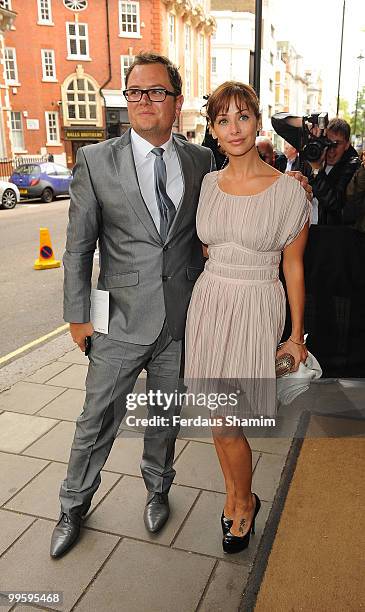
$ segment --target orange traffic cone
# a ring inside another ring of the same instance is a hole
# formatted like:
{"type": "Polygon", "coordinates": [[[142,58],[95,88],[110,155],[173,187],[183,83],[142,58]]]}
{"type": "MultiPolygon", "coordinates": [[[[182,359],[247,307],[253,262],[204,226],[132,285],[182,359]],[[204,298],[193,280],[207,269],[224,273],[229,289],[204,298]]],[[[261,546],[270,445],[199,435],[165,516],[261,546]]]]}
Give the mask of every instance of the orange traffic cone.
{"type": "Polygon", "coordinates": [[[48,228],[40,228],[40,241],[39,258],[35,260],[34,266],[33,266],[35,270],[47,269],[60,267],[61,263],[60,260],[55,260],[50,238],[50,234],[48,228]]]}

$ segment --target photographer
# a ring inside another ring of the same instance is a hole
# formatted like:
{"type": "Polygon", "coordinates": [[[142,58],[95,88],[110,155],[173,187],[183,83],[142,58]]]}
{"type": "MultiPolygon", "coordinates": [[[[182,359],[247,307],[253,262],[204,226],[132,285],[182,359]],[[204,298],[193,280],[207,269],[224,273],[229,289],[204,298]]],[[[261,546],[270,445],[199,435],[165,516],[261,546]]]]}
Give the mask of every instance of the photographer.
{"type": "Polygon", "coordinates": [[[321,225],[342,225],[346,188],[356,170],[359,166],[360,161],[355,150],[350,144],[350,125],[345,121],[338,118],[332,119],[325,128],[325,123],[315,125],[315,121],[323,115],[314,114],[307,118],[294,117],[288,113],[278,113],[272,117],[272,124],[275,130],[296,148],[300,151],[310,164],[313,170],[313,176],[310,182],[313,189],[313,215],[312,222],[321,225]]]}
{"type": "Polygon", "coordinates": [[[349,225],[357,230],[365,233],[365,151],[363,151],[361,155],[361,165],[355,173],[347,186],[346,193],[346,201],[343,212],[344,223],[349,225]]]}

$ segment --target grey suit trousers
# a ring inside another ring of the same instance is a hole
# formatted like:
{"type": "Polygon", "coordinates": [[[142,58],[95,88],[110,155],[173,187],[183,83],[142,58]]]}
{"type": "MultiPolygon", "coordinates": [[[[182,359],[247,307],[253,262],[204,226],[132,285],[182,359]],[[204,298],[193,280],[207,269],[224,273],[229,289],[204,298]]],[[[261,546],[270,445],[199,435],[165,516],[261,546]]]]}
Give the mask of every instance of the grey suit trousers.
{"type": "MultiPolygon", "coordinates": [[[[174,393],[179,388],[182,342],[172,340],[166,321],[157,339],[150,345],[139,345],[110,339],[108,336],[94,332],[91,339],[90,361],[86,382],[86,397],[83,410],[76,422],[76,429],[70,455],[66,479],[61,483],[60,496],[62,511],[69,513],[79,513],[87,508],[101,481],[100,473],[109,455],[120,425],[126,413],[126,395],[132,392],[138,376],[144,368],[147,372],[146,392],[159,390],[163,393],[174,393]]],[[[175,442],[178,428],[148,426],[145,431],[144,440],[144,450],[141,463],[141,472],[148,491],[168,492],[175,475],[173,465],[175,442]]],[[[173,403],[168,411],[163,410],[163,406],[148,406],[148,417],[157,416],[171,416],[178,413],[181,408],[173,403]]]]}

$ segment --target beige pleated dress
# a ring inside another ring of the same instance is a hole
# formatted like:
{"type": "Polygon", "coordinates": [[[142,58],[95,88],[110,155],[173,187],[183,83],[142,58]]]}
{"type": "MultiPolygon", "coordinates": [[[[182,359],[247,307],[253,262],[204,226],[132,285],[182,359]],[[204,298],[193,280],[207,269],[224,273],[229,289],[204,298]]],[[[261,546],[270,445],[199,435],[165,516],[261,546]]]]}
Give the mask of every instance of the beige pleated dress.
{"type": "MultiPolygon", "coordinates": [[[[285,319],[285,293],[279,278],[279,266],[282,250],[299,235],[309,217],[310,205],[299,182],[288,175],[282,175],[269,187],[260,193],[252,196],[235,196],[223,192],[218,185],[218,171],[204,176],[197,213],[197,232],[201,241],[208,246],[209,259],[194,288],[187,316],[186,339],[185,381],[189,389],[196,392],[204,391],[204,381],[231,381],[233,386],[239,389],[245,398],[244,414],[274,416],[277,409],[275,367],[275,353],[283,331],[285,319]],[[191,381],[200,381],[195,389],[191,381]]],[[[237,414],[237,409],[230,407],[216,411],[222,414],[237,414]]],[[[219,387],[206,385],[206,390],[219,387]]]]}

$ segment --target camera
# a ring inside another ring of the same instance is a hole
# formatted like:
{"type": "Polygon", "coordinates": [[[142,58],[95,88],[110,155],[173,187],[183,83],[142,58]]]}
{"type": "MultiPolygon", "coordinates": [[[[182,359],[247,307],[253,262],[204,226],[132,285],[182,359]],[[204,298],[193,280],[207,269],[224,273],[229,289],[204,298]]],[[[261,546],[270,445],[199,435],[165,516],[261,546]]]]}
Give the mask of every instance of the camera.
{"type": "Polygon", "coordinates": [[[326,128],[328,124],[328,113],[322,112],[320,113],[313,113],[310,115],[302,117],[302,144],[301,149],[303,157],[310,162],[319,160],[321,157],[325,148],[336,146],[337,145],[323,135],[323,132],[326,128]],[[322,133],[318,136],[313,136],[312,131],[314,126],[318,126],[322,133]],[[308,123],[311,124],[311,128],[308,127],[308,123]]]}

